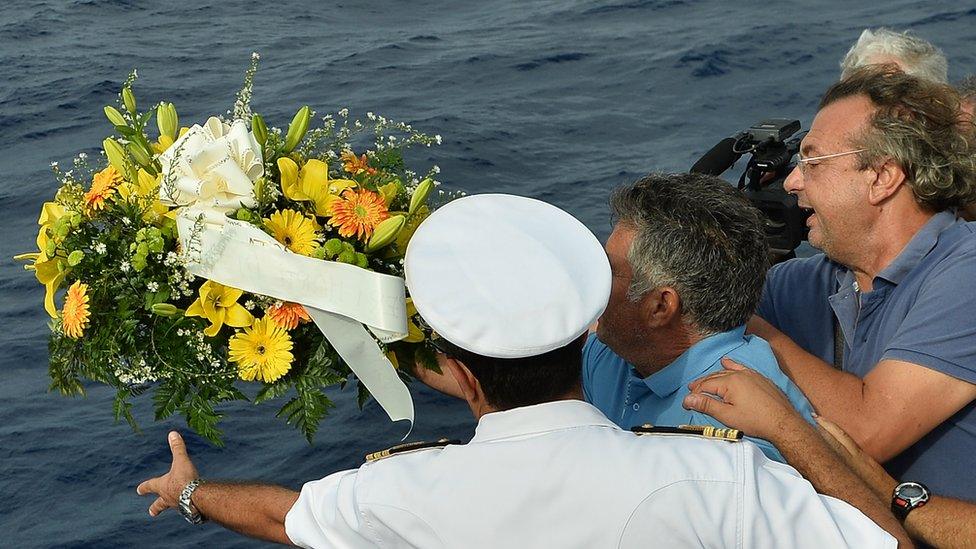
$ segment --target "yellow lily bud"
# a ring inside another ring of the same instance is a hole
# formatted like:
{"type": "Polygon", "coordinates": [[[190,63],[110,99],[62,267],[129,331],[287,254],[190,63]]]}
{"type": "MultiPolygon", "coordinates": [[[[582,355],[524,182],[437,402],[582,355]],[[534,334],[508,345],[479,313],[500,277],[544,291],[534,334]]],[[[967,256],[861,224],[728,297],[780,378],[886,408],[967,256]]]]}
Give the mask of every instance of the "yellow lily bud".
{"type": "Polygon", "coordinates": [[[408,210],[408,214],[413,215],[417,210],[417,209],[426,204],[427,197],[434,186],[434,184],[432,180],[428,178],[423,180],[417,187],[412,195],[408,210]]]}
{"type": "Polygon", "coordinates": [[[265,123],[260,115],[254,114],[252,118],[252,132],[254,135],[257,142],[263,147],[267,140],[267,128],[265,123]]]}
{"type": "Polygon", "coordinates": [[[397,235],[404,225],[406,221],[405,215],[396,215],[390,217],[379,224],[367,244],[364,252],[371,253],[388,245],[394,241],[397,235]]]}
{"type": "Polygon", "coordinates": [[[289,126],[284,147],[282,151],[286,154],[291,152],[299,143],[304,137],[307,131],[311,113],[310,108],[306,105],[297,112],[289,126]]]}
{"type": "Polygon", "coordinates": [[[152,160],[143,148],[135,143],[130,142],[127,146],[127,150],[139,165],[145,167],[151,167],[152,160]]]}
{"type": "Polygon", "coordinates": [[[397,180],[379,187],[378,190],[388,208],[399,193],[401,183],[397,180]]]}
{"type": "Polygon", "coordinates": [[[136,113],[136,102],[135,97],[129,86],[123,88],[121,93],[124,105],[130,114],[135,115],[136,113]]]}
{"type": "Polygon", "coordinates": [[[128,173],[128,161],[127,154],[121,144],[111,138],[106,138],[103,142],[103,148],[110,163],[118,172],[123,174],[128,173]]]}
{"type": "Polygon", "coordinates": [[[172,103],[162,102],[157,108],[157,124],[161,138],[165,135],[171,142],[175,140],[178,127],[178,118],[175,107],[172,103]]]}
{"type": "Polygon", "coordinates": [[[154,314],[165,317],[171,317],[184,312],[173,304],[163,302],[165,303],[156,303],[151,306],[151,310],[154,314]]]}
{"type": "Polygon", "coordinates": [[[127,125],[127,124],[123,116],[118,110],[111,106],[107,106],[103,108],[106,118],[114,125],[127,125]]]}

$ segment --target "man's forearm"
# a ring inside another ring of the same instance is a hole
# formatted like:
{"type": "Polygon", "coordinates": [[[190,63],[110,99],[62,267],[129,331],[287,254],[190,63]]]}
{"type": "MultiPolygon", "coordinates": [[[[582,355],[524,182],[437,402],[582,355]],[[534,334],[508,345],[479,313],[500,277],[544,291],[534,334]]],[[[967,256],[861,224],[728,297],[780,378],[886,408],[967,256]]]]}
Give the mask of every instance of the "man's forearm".
{"type": "Polygon", "coordinates": [[[749,323],[749,331],[768,341],[782,370],[801,390],[819,414],[834,421],[867,451],[882,462],[891,456],[878,456],[867,440],[872,435],[866,427],[878,425],[870,420],[871,412],[865,401],[865,386],[862,379],[852,374],[841,371],[800,347],[787,336],[780,332],[760,318],[755,317],[749,323]]]}
{"type": "Polygon", "coordinates": [[[976,547],[976,504],[950,498],[932,496],[931,500],[924,506],[910,512],[905,522],[905,526],[913,537],[935,547],[944,548],[969,548],[976,547]]]}
{"type": "Polygon", "coordinates": [[[862,481],[821,438],[819,434],[807,423],[797,416],[797,420],[786,428],[782,429],[770,440],[784,456],[789,464],[798,470],[815,488],[818,492],[844,501],[855,507],[898,540],[900,548],[913,547],[913,544],[902,526],[889,510],[889,505],[878,498],[867,484],[862,481]]]}
{"type": "Polygon", "coordinates": [[[285,516],[299,497],[299,493],[279,486],[270,485],[218,482],[206,482],[198,487],[192,496],[192,503],[204,517],[229,529],[250,537],[291,545],[290,541],[285,532],[285,516]]]}

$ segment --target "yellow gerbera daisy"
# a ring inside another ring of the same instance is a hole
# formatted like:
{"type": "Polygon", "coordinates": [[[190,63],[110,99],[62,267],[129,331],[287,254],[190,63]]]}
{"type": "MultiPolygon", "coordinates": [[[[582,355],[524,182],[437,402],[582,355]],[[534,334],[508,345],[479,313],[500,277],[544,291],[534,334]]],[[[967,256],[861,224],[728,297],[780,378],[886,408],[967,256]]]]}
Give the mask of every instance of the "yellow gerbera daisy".
{"type": "Polygon", "coordinates": [[[92,185],[89,191],[84,194],[83,201],[83,206],[86,214],[91,215],[96,211],[104,208],[105,201],[115,192],[115,188],[124,180],[121,175],[113,166],[109,165],[108,167],[94,175],[92,185]]]}
{"type": "Polygon", "coordinates": [[[293,343],[286,330],[275,323],[268,317],[255,321],[251,326],[236,334],[229,340],[229,360],[238,363],[238,373],[240,378],[247,381],[259,380],[268,383],[275,381],[287,373],[290,369],[293,359],[291,351],[293,343]]]}
{"type": "Polygon", "coordinates": [[[378,224],[389,217],[389,213],[382,197],[377,193],[366,190],[347,189],[342,195],[342,199],[332,203],[332,216],[327,223],[338,228],[339,234],[344,237],[355,236],[360,239],[365,240],[369,238],[378,224]]]}
{"type": "Polygon", "coordinates": [[[270,307],[267,311],[267,316],[273,320],[278,325],[288,330],[292,330],[298,326],[300,322],[306,322],[311,320],[310,316],[301,304],[288,302],[278,302],[270,307]]]}
{"type": "Polygon", "coordinates": [[[264,219],[265,224],[271,231],[273,237],[291,251],[303,255],[310,256],[319,245],[319,225],[315,221],[294,210],[286,209],[272,213],[271,217],[264,219]]]}
{"type": "Polygon", "coordinates": [[[90,314],[88,303],[87,286],[79,281],[76,281],[68,288],[62,313],[62,321],[64,333],[71,338],[78,339],[82,337],[83,333],[89,322],[90,314]]]}

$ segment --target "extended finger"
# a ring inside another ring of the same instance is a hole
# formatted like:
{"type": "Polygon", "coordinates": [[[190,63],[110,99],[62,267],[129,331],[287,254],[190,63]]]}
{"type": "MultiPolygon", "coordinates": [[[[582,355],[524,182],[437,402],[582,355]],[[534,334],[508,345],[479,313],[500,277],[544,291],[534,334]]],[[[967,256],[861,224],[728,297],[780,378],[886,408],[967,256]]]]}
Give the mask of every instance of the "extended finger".
{"type": "Polygon", "coordinates": [[[723,375],[712,375],[696,381],[690,389],[692,394],[708,393],[716,395],[720,397],[724,400],[729,393],[730,383],[733,379],[732,372],[723,372],[723,375]]]}
{"type": "Polygon", "coordinates": [[[171,431],[168,436],[169,447],[170,446],[174,461],[178,459],[189,460],[185,444],[180,434],[176,431],[171,431]]]}
{"type": "Polygon", "coordinates": [[[861,451],[859,447],[851,437],[837,425],[821,416],[817,416],[815,420],[821,428],[846,449],[850,454],[855,455],[861,451]]]}
{"type": "Polygon", "coordinates": [[[721,358],[721,363],[723,367],[727,370],[735,371],[750,370],[747,366],[737,362],[730,358],[726,356],[721,358]]]}
{"type": "Polygon", "coordinates": [[[689,389],[693,392],[699,392],[698,387],[703,383],[713,379],[718,379],[729,375],[733,372],[723,370],[723,371],[714,372],[693,381],[688,385],[689,389]]]}
{"type": "Polygon", "coordinates": [[[703,394],[689,394],[683,400],[682,404],[684,408],[694,410],[703,413],[712,417],[723,423],[728,424],[727,415],[733,408],[731,405],[703,394]]]}
{"type": "Polygon", "coordinates": [[[159,497],[153,502],[149,508],[149,514],[154,517],[158,515],[169,507],[164,501],[162,497],[159,497]]]}
{"type": "Polygon", "coordinates": [[[158,493],[155,487],[158,477],[150,479],[143,482],[138,485],[136,490],[138,495],[146,495],[152,493],[158,493]]]}

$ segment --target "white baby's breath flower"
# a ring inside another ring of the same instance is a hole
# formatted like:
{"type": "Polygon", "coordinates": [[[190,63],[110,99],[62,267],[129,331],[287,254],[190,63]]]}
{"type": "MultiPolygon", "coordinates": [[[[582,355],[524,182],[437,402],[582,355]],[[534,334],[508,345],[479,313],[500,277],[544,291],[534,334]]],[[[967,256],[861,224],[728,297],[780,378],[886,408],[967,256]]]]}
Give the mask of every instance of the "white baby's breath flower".
{"type": "Polygon", "coordinates": [[[124,273],[128,273],[131,269],[131,265],[129,261],[125,260],[123,260],[119,266],[120,270],[124,273]]]}
{"type": "Polygon", "coordinates": [[[101,254],[105,254],[107,250],[107,246],[103,242],[99,242],[95,244],[93,248],[96,253],[101,254]]]}
{"type": "Polygon", "coordinates": [[[442,141],[442,138],[440,134],[438,134],[434,136],[435,142],[439,145],[441,145],[442,141]]]}
{"type": "Polygon", "coordinates": [[[256,303],[252,300],[248,300],[244,302],[244,307],[249,310],[254,310],[256,306],[256,303]]]}
{"type": "Polygon", "coordinates": [[[157,292],[159,288],[159,284],[154,281],[150,281],[152,282],[147,283],[147,290],[151,292],[157,292]]]}

